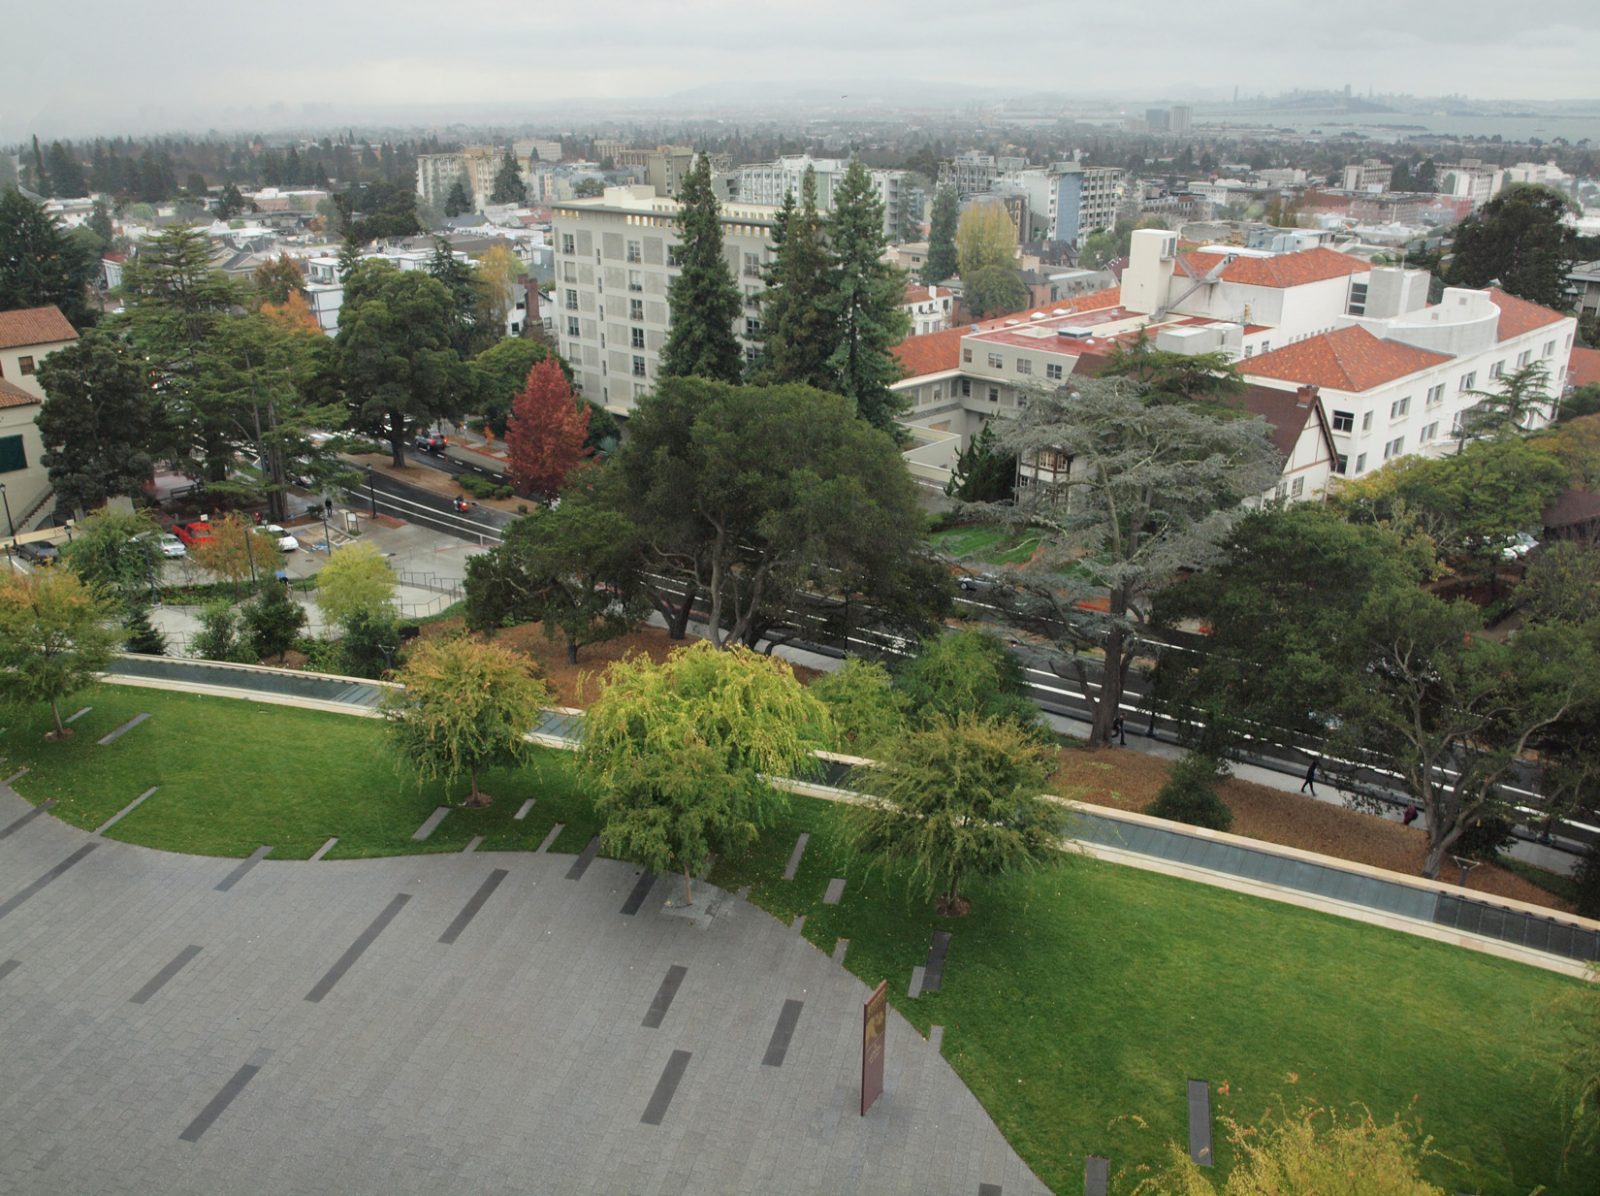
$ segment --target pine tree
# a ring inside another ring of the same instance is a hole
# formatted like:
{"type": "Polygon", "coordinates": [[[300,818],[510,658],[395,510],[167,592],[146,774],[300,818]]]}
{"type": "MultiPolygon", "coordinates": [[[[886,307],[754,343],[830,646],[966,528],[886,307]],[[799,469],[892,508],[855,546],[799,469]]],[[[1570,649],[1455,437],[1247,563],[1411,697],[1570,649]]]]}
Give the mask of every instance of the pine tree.
{"type": "Polygon", "coordinates": [[[351,275],[361,260],[362,246],[354,237],[347,236],[342,243],[338,258],[337,268],[341,283],[347,283],[351,275]]]}
{"type": "Polygon", "coordinates": [[[759,373],[764,384],[795,382],[830,390],[835,384],[827,362],[838,342],[836,319],[830,305],[833,269],[822,218],[817,211],[815,171],[808,166],[803,177],[801,206],[796,207],[786,195],[786,216],[780,216],[776,255],[761,304],[765,352],[759,373]]]}
{"type": "Polygon", "coordinates": [[[80,243],[64,233],[54,217],[14,188],[0,191],[0,311],[54,304],[76,328],[83,329],[94,322],[94,312],[87,300],[87,286],[95,265],[80,243]]]}
{"type": "Polygon", "coordinates": [[[492,203],[499,204],[507,203],[524,204],[527,200],[527,190],[511,150],[507,149],[493,183],[490,199],[492,203]]]}
{"type": "Polygon", "coordinates": [[[922,272],[922,281],[930,286],[944,281],[957,273],[958,261],[955,238],[959,215],[959,200],[954,188],[950,186],[940,186],[936,192],[930,226],[929,248],[922,272]]]}
{"type": "Polygon", "coordinates": [[[725,258],[719,206],[713,189],[708,155],[700,154],[679,189],[680,210],[677,218],[680,272],[669,287],[670,331],[661,355],[662,376],[697,376],[736,384],[741,380],[743,357],[733,329],[742,309],[742,298],[725,258]]]}
{"type": "Polygon", "coordinates": [[[451,188],[447,196],[444,209],[446,217],[455,217],[472,210],[472,198],[463,180],[457,179],[451,188]]]}
{"type": "Polygon", "coordinates": [[[835,347],[827,362],[833,381],[832,389],[854,400],[858,416],[891,435],[906,399],[889,388],[901,376],[901,367],[890,351],[907,333],[911,321],[900,305],[904,296],[904,273],[882,260],[886,244],[883,228],[883,206],[861,161],[854,160],[835,194],[833,214],[828,226],[835,264],[830,310],[836,325],[835,347]]]}
{"type": "Polygon", "coordinates": [[[514,402],[505,439],[510,460],[510,472],[520,494],[552,498],[559,493],[565,481],[587,453],[585,445],[589,421],[589,407],[574,397],[556,360],[548,356],[533,366],[528,376],[527,385],[514,402]]]}

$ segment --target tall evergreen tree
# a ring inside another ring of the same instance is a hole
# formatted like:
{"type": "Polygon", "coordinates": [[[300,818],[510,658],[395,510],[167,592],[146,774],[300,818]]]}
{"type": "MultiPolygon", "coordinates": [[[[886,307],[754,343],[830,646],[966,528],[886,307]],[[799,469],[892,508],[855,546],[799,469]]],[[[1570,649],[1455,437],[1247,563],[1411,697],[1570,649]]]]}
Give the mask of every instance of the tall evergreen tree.
{"type": "Polygon", "coordinates": [[[702,152],[685,178],[677,195],[681,205],[677,220],[679,273],[668,290],[672,324],[660,358],[662,376],[697,376],[737,384],[742,376],[743,356],[733,329],[742,309],[742,298],[724,254],[719,205],[712,186],[709,157],[702,152]]]}
{"type": "Polygon", "coordinates": [[[859,417],[892,435],[906,400],[889,387],[901,376],[901,367],[890,351],[907,333],[911,322],[901,306],[904,294],[905,273],[883,261],[886,242],[883,226],[883,208],[866,169],[858,159],[852,162],[836,192],[829,230],[835,265],[830,308],[836,327],[835,347],[827,362],[833,380],[830,388],[854,400],[859,417]]]}
{"type": "Polygon", "coordinates": [[[838,343],[838,329],[830,301],[833,279],[832,263],[823,220],[817,209],[815,171],[808,166],[803,177],[801,204],[796,208],[786,195],[786,216],[780,216],[776,255],[761,306],[765,350],[759,373],[764,384],[795,382],[831,390],[834,384],[828,361],[838,343]]]}
{"type": "Polygon", "coordinates": [[[59,140],[51,144],[48,161],[52,191],[56,196],[64,198],[78,198],[88,195],[88,186],[82,166],[77,160],[69,144],[65,146],[59,140]]]}
{"type": "Polygon", "coordinates": [[[456,217],[472,210],[472,199],[471,195],[462,179],[457,179],[453,184],[446,198],[444,210],[447,217],[456,217]]]}
{"type": "Polygon", "coordinates": [[[958,260],[955,237],[959,216],[959,199],[953,186],[945,185],[938,188],[935,195],[931,220],[929,248],[922,273],[922,281],[928,285],[937,284],[955,275],[958,269],[958,260]]]}
{"type": "Polygon", "coordinates": [[[1448,279],[1453,285],[1477,288],[1496,282],[1512,295],[1559,311],[1569,304],[1566,275],[1579,258],[1576,233],[1566,222],[1569,201],[1563,194],[1547,186],[1523,184],[1511,186],[1459,225],[1448,279]]]}
{"type": "Polygon", "coordinates": [[[94,314],[88,303],[87,286],[95,265],[79,243],[62,231],[54,217],[14,188],[0,192],[0,311],[54,304],[76,328],[83,329],[94,322],[94,314]]]}
{"type": "Polygon", "coordinates": [[[507,203],[524,204],[527,200],[527,190],[513,153],[507,148],[495,177],[490,197],[491,202],[497,204],[507,203]]]}

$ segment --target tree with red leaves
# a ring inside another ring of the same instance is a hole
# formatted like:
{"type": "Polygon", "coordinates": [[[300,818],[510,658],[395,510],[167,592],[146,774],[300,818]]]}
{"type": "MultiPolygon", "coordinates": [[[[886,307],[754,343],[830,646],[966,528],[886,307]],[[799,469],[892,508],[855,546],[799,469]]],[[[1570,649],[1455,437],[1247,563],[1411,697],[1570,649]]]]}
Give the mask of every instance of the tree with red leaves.
{"type": "Polygon", "coordinates": [[[532,366],[525,388],[514,401],[506,435],[511,477],[519,494],[553,498],[558,494],[568,476],[590,453],[585,444],[590,414],[588,406],[576,399],[555,359],[548,357],[532,366]]]}

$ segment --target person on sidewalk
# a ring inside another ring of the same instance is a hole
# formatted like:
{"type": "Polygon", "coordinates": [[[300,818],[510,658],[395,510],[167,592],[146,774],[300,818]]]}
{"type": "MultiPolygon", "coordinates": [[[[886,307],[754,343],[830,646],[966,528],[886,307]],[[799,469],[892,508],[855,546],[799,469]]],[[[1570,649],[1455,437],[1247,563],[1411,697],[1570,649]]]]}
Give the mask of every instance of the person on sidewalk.
{"type": "Polygon", "coordinates": [[[1419,812],[1414,803],[1408,803],[1404,810],[1402,817],[1403,825],[1409,827],[1419,816],[1419,812]]]}
{"type": "Polygon", "coordinates": [[[1316,797],[1315,784],[1317,771],[1320,761],[1320,757],[1312,759],[1300,788],[1300,793],[1305,793],[1309,790],[1311,796],[1316,797]]]}
{"type": "Polygon", "coordinates": [[[1118,741],[1119,746],[1126,746],[1126,740],[1124,722],[1123,716],[1119,713],[1115,717],[1111,727],[1111,736],[1118,741]]]}

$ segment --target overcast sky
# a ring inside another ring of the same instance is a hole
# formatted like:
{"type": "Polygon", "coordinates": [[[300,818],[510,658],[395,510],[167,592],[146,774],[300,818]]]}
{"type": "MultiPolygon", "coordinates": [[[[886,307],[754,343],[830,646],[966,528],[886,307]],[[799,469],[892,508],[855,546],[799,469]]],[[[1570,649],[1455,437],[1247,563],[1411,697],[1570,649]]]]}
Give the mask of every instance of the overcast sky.
{"type": "Polygon", "coordinates": [[[960,0],[591,0],[530,4],[400,0],[319,0],[310,4],[176,0],[80,0],[64,5],[16,3],[4,16],[5,68],[0,74],[0,138],[218,126],[359,123],[376,108],[526,104],[531,116],[546,100],[652,98],[712,83],[823,82],[834,80],[950,80],[1014,90],[1182,99],[1200,89],[1223,94],[1315,87],[1532,99],[1600,97],[1600,0],[1547,0],[1514,6],[1501,0],[1318,0],[1236,0],[1216,5],[1187,0],[1024,0],[1002,5],[960,0]]]}

